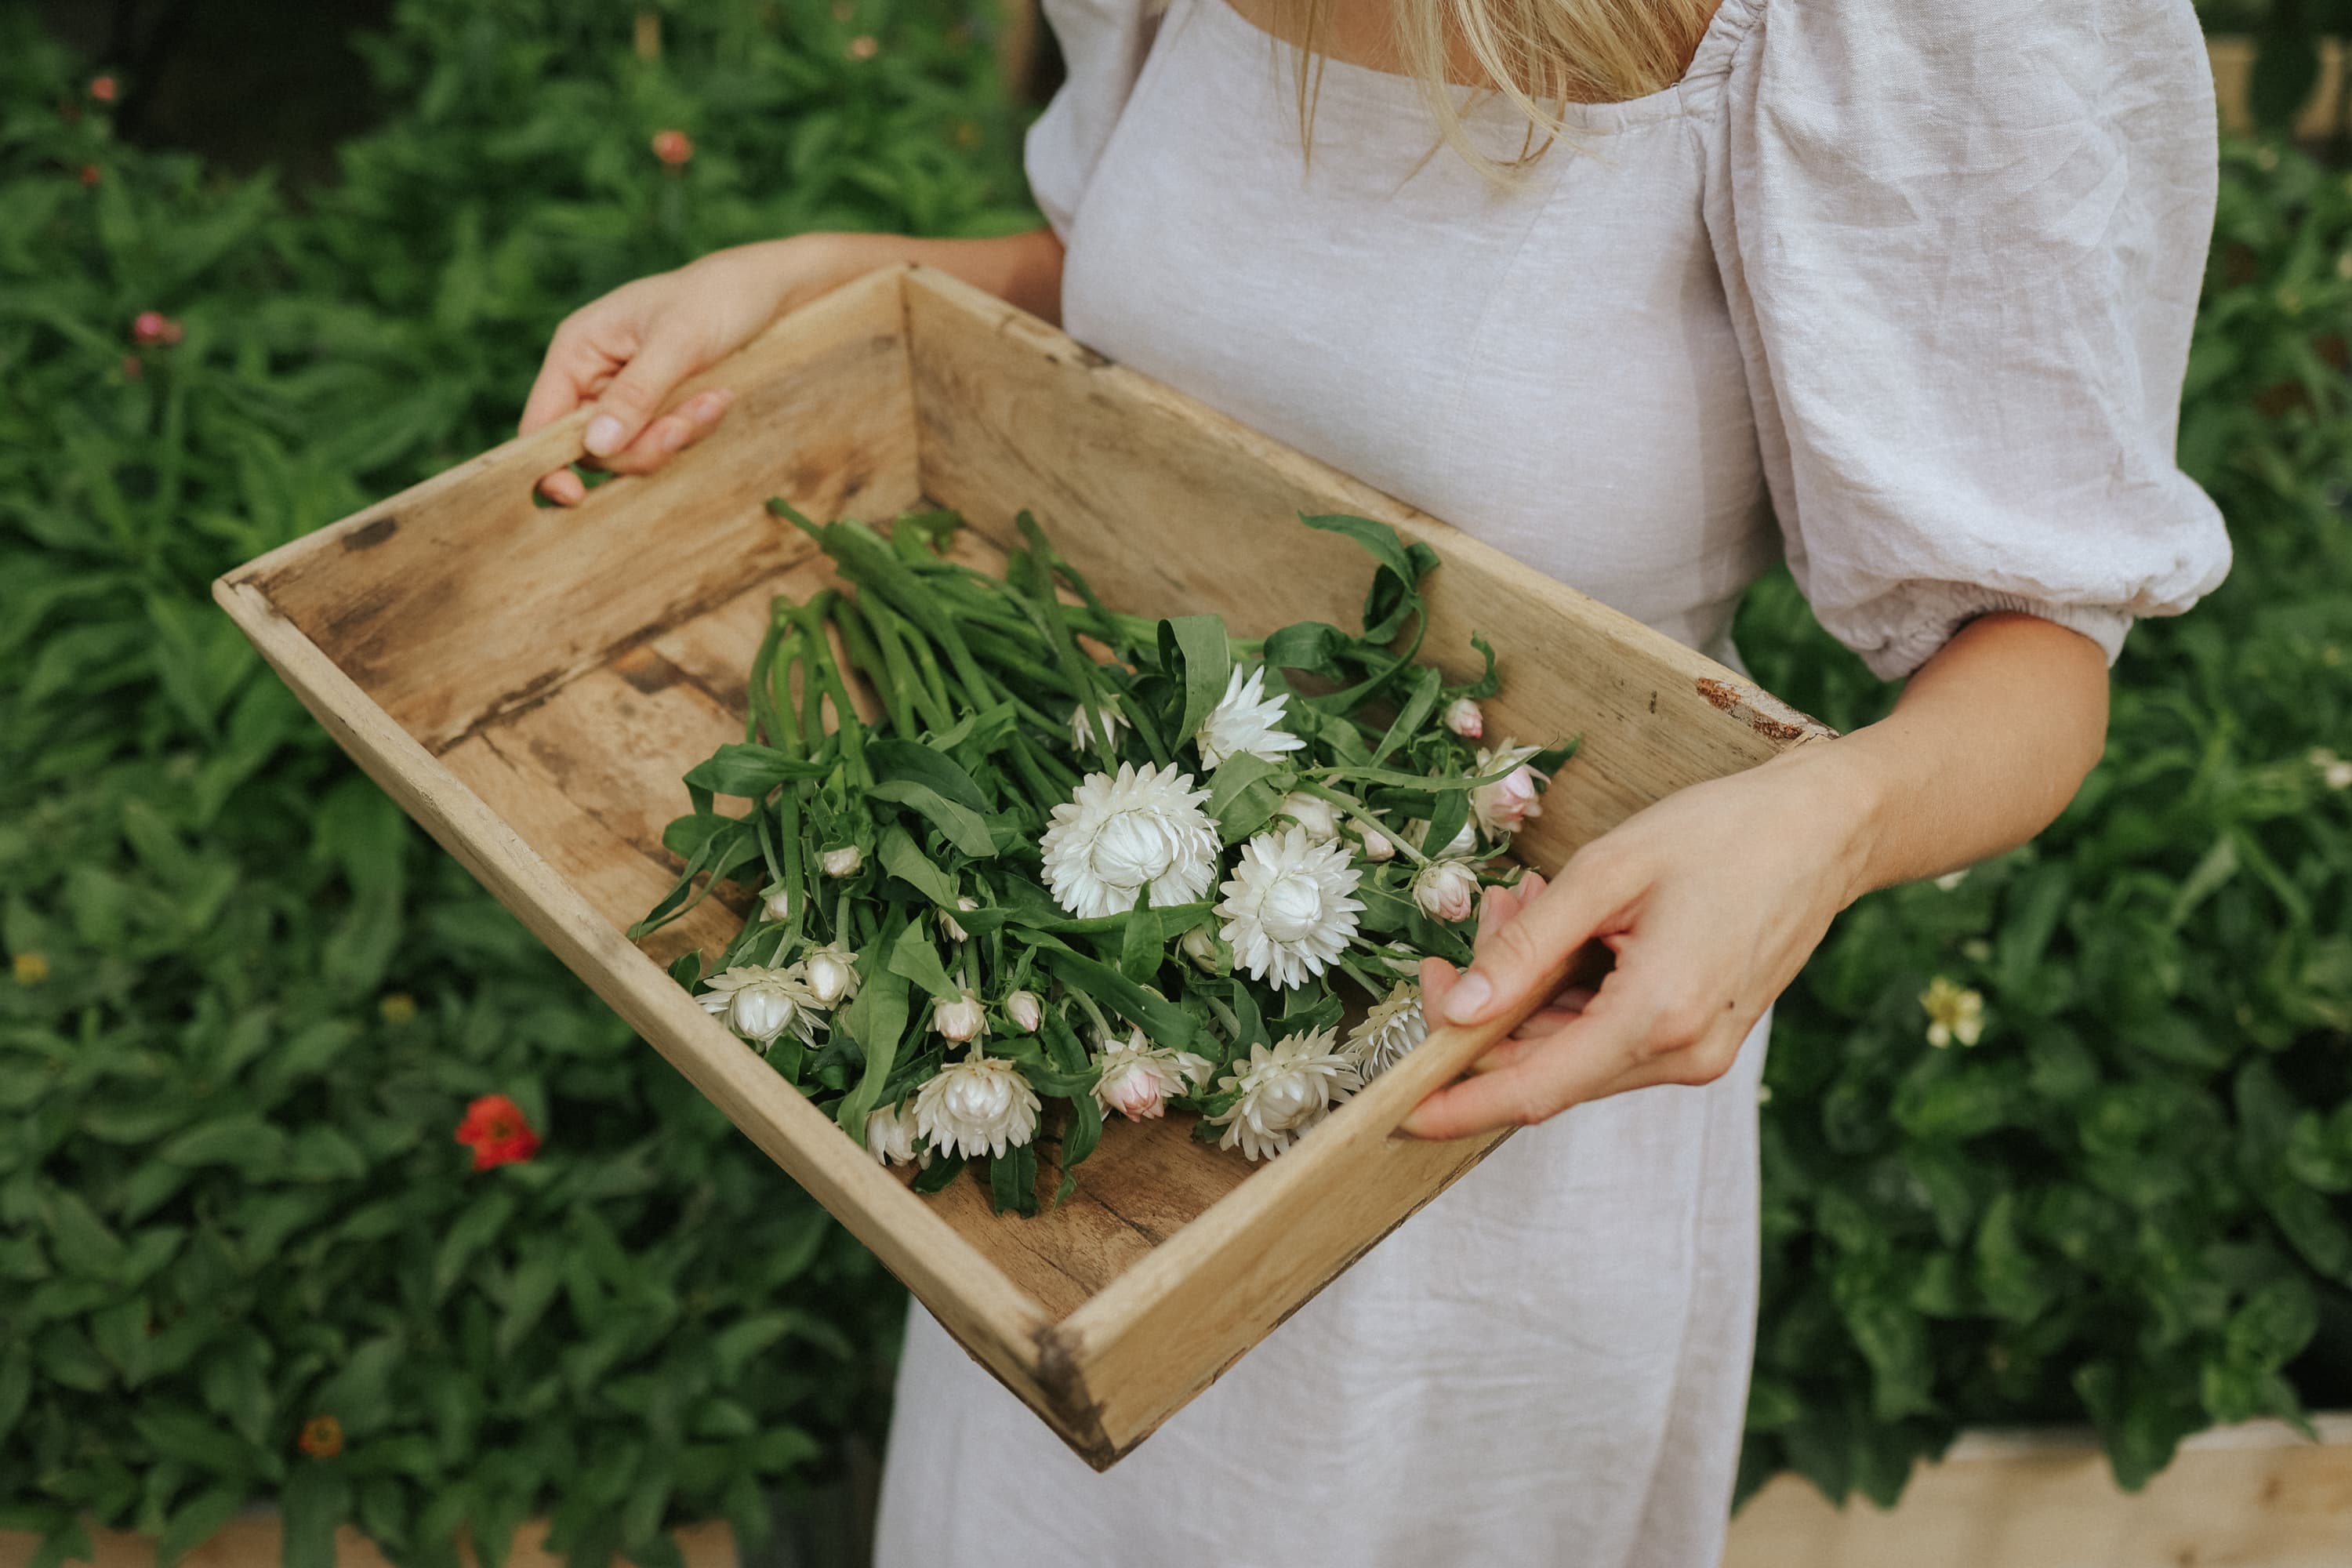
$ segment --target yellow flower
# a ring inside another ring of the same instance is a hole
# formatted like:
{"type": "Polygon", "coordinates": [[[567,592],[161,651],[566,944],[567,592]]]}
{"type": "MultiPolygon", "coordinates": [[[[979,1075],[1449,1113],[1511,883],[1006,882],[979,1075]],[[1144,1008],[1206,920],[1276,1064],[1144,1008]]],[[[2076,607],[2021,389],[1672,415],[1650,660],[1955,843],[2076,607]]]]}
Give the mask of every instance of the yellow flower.
{"type": "Polygon", "coordinates": [[[406,1025],[414,1021],[419,1013],[418,1004],[413,996],[405,993],[392,993],[383,996],[380,1003],[380,1014],[385,1023],[397,1026],[406,1025]]]}
{"type": "Polygon", "coordinates": [[[1943,1049],[1957,1040],[1963,1047],[1977,1044],[1982,1033],[1984,1003],[1980,993],[1962,988],[1947,977],[1938,974],[1920,995],[1919,1002],[1930,1020],[1926,1035],[1929,1045],[1943,1049]]]}
{"type": "Polygon", "coordinates": [[[26,952],[15,954],[13,961],[14,978],[20,985],[30,986],[40,984],[48,978],[51,971],[50,965],[46,956],[37,952],[26,952]]]}

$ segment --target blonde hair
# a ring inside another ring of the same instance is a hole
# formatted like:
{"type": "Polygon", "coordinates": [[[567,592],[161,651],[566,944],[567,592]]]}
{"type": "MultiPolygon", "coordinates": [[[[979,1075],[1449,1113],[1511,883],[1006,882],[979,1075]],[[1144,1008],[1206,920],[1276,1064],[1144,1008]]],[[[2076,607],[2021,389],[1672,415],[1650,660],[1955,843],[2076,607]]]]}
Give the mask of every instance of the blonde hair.
{"type": "MultiPolygon", "coordinates": [[[[1440,132],[1440,143],[1497,180],[1534,161],[1567,132],[1563,110],[1567,104],[1621,101],[1663,90],[1680,79],[1718,6],[1718,0],[1388,0],[1397,51],[1440,132]],[[1517,155],[1498,160],[1472,144],[1465,124],[1467,107],[1488,93],[1506,100],[1525,120],[1526,134],[1517,155]],[[1474,89],[1467,103],[1453,89],[1465,84],[1474,89]]],[[[1296,41],[1297,85],[1302,141],[1311,159],[1314,109],[1333,0],[1275,0],[1282,35],[1296,41]]]]}

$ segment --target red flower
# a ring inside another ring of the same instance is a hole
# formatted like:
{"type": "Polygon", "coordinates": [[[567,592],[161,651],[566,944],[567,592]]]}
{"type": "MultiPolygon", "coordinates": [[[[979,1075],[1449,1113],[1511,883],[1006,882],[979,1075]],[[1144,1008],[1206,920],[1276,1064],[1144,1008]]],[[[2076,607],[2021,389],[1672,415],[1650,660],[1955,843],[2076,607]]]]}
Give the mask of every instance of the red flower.
{"type": "Polygon", "coordinates": [[[102,176],[100,167],[94,164],[84,164],[79,171],[79,180],[85,186],[94,186],[100,184],[102,176]]]}
{"type": "Polygon", "coordinates": [[[132,323],[131,335],[134,342],[142,345],[173,344],[182,341],[184,331],[180,323],[158,311],[150,310],[139,313],[132,323]]]}
{"type": "Polygon", "coordinates": [[[681,130],[667,129],[657,132],[652,139],[651,145],[656,155],[662,163],[674,168],[683,166],[691,159],[694,150],[690,137],[681,130]]]}
{"type": "Polygon", "coordinates": [[[509,1163],[530,1161],[540,1148],[540,1138],[530,1126],[520,1108],[506,1095],[488,1095],[472,1101],[456,1132],[456,1142],[474,1147],[474,1167],[478,1172],[509,1163]]]}
{"type": "Polygon", "coordinates": [[[94,100],[110,104],[117,100],[119,88],[116,79],[110,75],[101,75],[93,79],[89,85],[89,94],[94,100]]]}
{"type": "Polygon", "coordinates": [[[321,1415],[306,1421],[298,1438],[298,1446],[301,1452],[313,1458],[331,1458],[341,1454],[344,1446],[343,1433],[338,1419],[331,1415],[321,1415]]]}

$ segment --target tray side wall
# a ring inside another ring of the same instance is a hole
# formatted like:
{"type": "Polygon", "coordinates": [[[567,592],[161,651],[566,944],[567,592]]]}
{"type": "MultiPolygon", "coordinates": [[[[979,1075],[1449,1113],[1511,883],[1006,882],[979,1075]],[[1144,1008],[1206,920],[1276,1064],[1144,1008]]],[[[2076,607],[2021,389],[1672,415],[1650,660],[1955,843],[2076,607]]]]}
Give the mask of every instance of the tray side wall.
{"type": "Polygon", "coordinates": [[[1550,870],[1577,847],[1675,789],[1749,766],[1829,731],[1716,662],[1426,515],[1088,350],[1048,325],[953,279],[919,268],[907,285],[921,479],[926,493],[1010,548],[1019,542],[1011,520],[1025,507],[1110,605],[1223,614],[1242,635],[1257,636],[1301,618],[1358,625],[1370,562],[1354,542],[1284,521],[1297,512],[1349,512],[1383,521],[1438,549],[1444,565],[1425,582],[1431,621],[1422,652],[1460,680],[1477,673],[1471,633],[1486,633],[1503,657],[1504,692],[1486,705],[1489,734],[1543,743],[1582,733],[1591,761],[1564,768],[1545,796],[1544,814],[1517,843],[1524,858],[1550,870]]]}
{"type": "Polygon", "coordinates": [[[707,609],[810,551],[806,539],[763,510],[765,500],[780,493],[817,517],[835,517],[847,505],[885,516],[919,500],[901,278],[887,272],[858,280],[796,311],[677,394],[726,385],[737,400],[716,430],[653,475],[611,478],[573,509],[541,507],[531,496],[536,476],[580,458],[588,409],[507,444],[243,567],[231,577],[251,583],[401,726],[437,754],[487,719],[530,704],[628,643],[707,609]]]}

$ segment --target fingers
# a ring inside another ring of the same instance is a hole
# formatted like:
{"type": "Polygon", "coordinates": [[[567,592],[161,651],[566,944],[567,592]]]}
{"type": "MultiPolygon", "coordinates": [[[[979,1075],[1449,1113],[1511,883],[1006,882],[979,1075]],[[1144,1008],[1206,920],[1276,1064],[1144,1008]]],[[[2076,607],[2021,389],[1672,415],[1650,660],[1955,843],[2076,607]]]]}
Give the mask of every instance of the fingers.
{"type": "Polygon", "coordinates": [[[1513,1009],[1526,1009],[1537,996],[1548,996],[1560,987],[1580,948],[1591,938],[1614,925],[1639,891],[1638,884],[1607,862],[1585,862],[1562,881],[1541,887],[1531,895],[1523,893],[1517,914],[1488,926],[1484,907],[1474,967],[1449,991],[1441,1015],[1446,1022],[1475,1024],[1513,1009]]]}
{"type": "Polygon", "coordinates": [[[653,422],[656,413],[677,384],[701,367],[698,354],[676,333],[655,332],[625,363],[596,401],[595,411],[584,432],[583,444],[590,456],[610,459],[626,452],[653,422]]]}
{"type": "Polygon", "coordinates": [[[734,399],[731,390],[713,387],[694,395],[676,408],[652,421],[628,447],[602,459],[602,466],[617,474],[643,474],[658,468],[677,452],[701,439],[719,422],[734,399]]]}
{"type": "Polygon", "coordinates": [[[1647,1007],[1624,1005],[1590,1008],[1541,1039],[1506,1042],[1492,1054],[1502,1061],[1490,1071],[1478,1072],[1431,1095],[1403,1120],[1400,1130],[1413,1137],[1445,1140],[1541,1121],[1570,1106],[1612,1090],[1640,1059],[1654,1023],[1647,1007]]]}
{"type": "Polygon", "coordinates": [[[584,482],[567,467],[542,476],[536,486],[539,492],[556,503],[564,506],[576,505],[586,497],[587,489],[584,482]]]}

